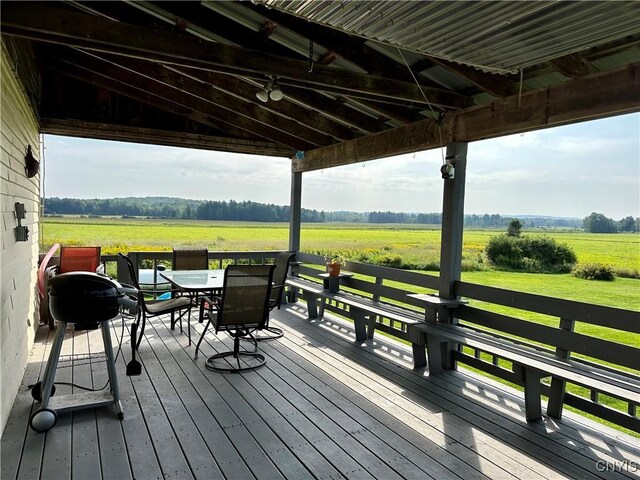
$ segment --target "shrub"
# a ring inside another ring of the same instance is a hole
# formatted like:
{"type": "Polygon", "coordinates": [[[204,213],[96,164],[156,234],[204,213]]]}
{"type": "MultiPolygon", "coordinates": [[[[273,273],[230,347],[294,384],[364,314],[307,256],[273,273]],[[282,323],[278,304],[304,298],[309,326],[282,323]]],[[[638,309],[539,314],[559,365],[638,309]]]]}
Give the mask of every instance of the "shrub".
{"type": "Polygon", "coordinates": [[[598,263],[589,263],[585,264],[579,264],[575,269],[573,273],[574,276],[588,280],[610,281],[614,281],[614,275],[612,267],[609,265],[598,263]]]}
{"type": "Polygon", "coordinates": [[[550,237],[544,236],[537,237],[525,236],[520,237],[503,234],[491,237],[487,245],[486,250],[489,261],[497,268],[535,273],[568,273],[577,259],[573,250],[565,244],[560,244],[550,237]]]}
{"type": "Polygon", "coordinates": [[[613,272],[616,277],[625,278],[640,279],[640,272],[638,269],[628,268],[617,267],[613,267],[613,272]]]}
{"type": "Polygon", "coordinates": [[[404,263],[401,257],[397,255],[394,256],[384,255],[374,257],[373,263],[379,265],[384,266],[401,269],[404,268],[404,263]]]}

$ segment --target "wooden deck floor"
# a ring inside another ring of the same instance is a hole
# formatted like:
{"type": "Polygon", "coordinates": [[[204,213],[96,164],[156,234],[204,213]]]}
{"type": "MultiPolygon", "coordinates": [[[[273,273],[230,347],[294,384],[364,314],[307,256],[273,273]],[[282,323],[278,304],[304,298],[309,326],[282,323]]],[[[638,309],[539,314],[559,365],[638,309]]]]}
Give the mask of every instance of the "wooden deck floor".
{"type": "MultiPolygon", "coordinates": [[[[381,338],[356,346],[352,329],[335,318],[309,322],[300,303],[272,313],[272,323],[285,329],[285,338],[262,344],[268,365],[253,372],[235,375],[213,373],[204,368],[205,356],[230,345],[228,338],[219,339],[210,333],[198,360],[193,359],[194,346],[188,347],[186,335],[169,330],[166,319],[152,322],[139,349],[144,373],[138,377],[125,377],[125,360],[120,356],[117,369],[126,418],[120,423],[111,407],[60,415],[57,425],[46,434],[36,434],[27,427],[34,404],[27,386],[37,381],[46,361],[52,336],[41,327],[11,418],[2,436],[1,479],[50,479],[203,478],[251,479],[358,478],[473,479],[639,478],[640,452],[638,440],[569,414],[561,423],[526,424],[521,395],[461,371],[430,378],[426,371],[412,371],[409,349],[381,338]]],[[[55,381],[102,387],[107,379],[103,361],[60,369],[55,381]]],[[[88,334],[68,330],[63,353],[84,354],[103,349],[97,331],[88,334]]],[[[130,345],[125,332],[123,349],[127,361],[130,357],[130,345]]],[[[58,395],[71,388],[60,385],[58,395]]],[[[120,336],[120,322],[113,327],[120,336]]]]}

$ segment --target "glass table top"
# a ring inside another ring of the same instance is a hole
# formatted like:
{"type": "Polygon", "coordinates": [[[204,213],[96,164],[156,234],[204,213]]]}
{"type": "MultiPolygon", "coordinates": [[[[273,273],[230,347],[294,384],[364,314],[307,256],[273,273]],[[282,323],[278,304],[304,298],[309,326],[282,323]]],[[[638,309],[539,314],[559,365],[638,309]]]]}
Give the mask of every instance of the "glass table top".
{"type": "Polygon", "coordinates": [[[209,290],[222,289],[224,282],[224,268],[219,270],[178,270],[157,272],[161,276],[178,288],[186,290],[209,290]]]}

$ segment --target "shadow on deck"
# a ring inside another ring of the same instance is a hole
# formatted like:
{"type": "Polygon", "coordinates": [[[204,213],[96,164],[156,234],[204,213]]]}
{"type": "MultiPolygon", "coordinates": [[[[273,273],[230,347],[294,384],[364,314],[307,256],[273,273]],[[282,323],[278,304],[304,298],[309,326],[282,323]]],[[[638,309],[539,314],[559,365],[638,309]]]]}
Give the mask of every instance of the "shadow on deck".
{"type": "MultiPolygon", "coordinates": [[[[395,478],[474,479],[639,478],[640,454],[639,440],[567,412],[562,422],[525,423],[522,395],[463,370],[429,378],[427,371],[412,371],[410,349],[380,336],[358,346],[351,326],[332,316],[312,322],[306,319],[306,309],[299,304],[272,312],[272,322],[285,329],[285,338],[260,344],[267,357],[266,367],[236,376],[207,371],[203,362],[208,355],[231,346],[230,339],[209,334],[198,359],[193,358],[194,346],[188,346],[186,335],[168,329],[168,318],[156,320],[149,325],[139,351],[144,373],[138,377],[125,377],[125,366],[131,355],[127,330],[117,364],[125,420],[117,421],[113,407],[61,414],[55,427],[46,434],[35,434],[27,425],[34,404],[27,386],[36,382],[44,369],[52,337],[45,326],[40,329],[16,402],[2,439],[2,478],[119,478],[196,478],[261,479],[290,478],[395,478]]],[[[55,381],[100,387],[106,383],[106,369],[103,362],[77,362],[73,367],[60,369],[55,381]]],[[[89,334],[68,329],[62,353],[82,355],[103,349],[98,330],[89,334]]],[[[113,335],[119,340],[122,332],[120,320],[114,323],[113,335]]],[[[56,394],[71,393],[71,387],[59,385],[56,394]]]]}

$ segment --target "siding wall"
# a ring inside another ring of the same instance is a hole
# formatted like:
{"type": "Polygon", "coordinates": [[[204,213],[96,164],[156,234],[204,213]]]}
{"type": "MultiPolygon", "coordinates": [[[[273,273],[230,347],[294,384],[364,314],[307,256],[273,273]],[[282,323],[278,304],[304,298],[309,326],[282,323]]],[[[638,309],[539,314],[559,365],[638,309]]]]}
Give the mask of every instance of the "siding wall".
{"type": "Polygon", "coordinates": [[[0,96],[0,153],[1,157],[0,186],[1,239],[0,264],[0,432],[4,429],[27,363],[33,342],[34,334],[38,324],[36,279],[37,273],[40,196],[40,174],[27,180],[24,168],[27,145],[31,145],[33,155],[40,161],[40,143],[38,122],[21,83],[16,74],[16,68],[9,56],[6,43],[1,43],[0,96]],[[14,229],[17,225],[14,206],[16,202],[24,203],[27,217],[21,223],[29,227],[29,238],[27,242],[16,242],[14,229]]]}

